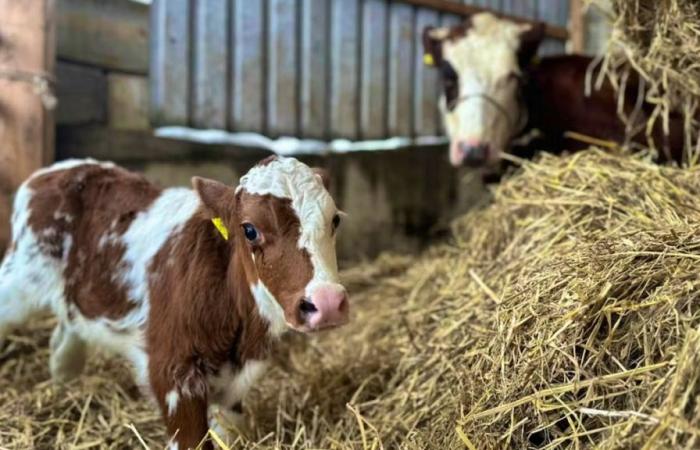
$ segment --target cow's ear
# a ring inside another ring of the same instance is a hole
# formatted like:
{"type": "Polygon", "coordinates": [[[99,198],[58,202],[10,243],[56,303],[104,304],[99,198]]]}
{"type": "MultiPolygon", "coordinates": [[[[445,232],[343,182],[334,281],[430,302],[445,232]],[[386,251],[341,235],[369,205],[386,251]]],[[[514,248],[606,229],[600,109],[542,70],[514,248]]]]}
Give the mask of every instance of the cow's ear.
{"type": "Polygon", "coordinates": [[[329,173],[326,169],[315,167],[311,169],[315,174],[322,182],[326,190],[330,190],[330,175],[329,173]]]}
{"type": "Polygon", "coordinates": [[[432,26],[426,26],[423,31],[423,61],[426,66],[439,66],[442,62],[442,48],[444,37],[441,36],[445,34],[440,29],[432,26]]]}
{"type": "Polygon", "coordinates": [[[535,23],[530,23],[521,25],[520,44],[518,51],[518,60],[521,67],[526,67],[531,63],[537,52],[541,43],[544,38],[546,25],[544,22],[539,22],[535,23]]]}
{"type": "Polygon", "coordinates": [[[193,177],[191,182],[193,187],[203,204],[213,217],[228,217],[231,211],[235,206],[236,197],[234,188],[231,187],[217,181],[199,177],[193,177]]]}

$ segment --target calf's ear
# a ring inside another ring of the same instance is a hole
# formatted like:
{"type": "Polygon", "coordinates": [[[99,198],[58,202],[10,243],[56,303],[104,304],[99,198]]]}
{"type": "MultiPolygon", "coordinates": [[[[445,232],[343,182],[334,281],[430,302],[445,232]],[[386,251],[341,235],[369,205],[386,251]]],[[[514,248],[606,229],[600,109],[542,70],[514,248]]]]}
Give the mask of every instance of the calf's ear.
{"type": "Polygon", "coordinates": [[[315,174],[322,182],[325,188],[329,191],[330,189],[330,175],[328,171],[326,169],[322,168],[315,167],[311,169],[315,174]]]}
{"type": "Polygon", "coordinates": [[[526,67],[531,63],[537,52],[541,43],[545,36],[545,32],[546,24],[543,22],[539,22],[535,23],[522,24],[520,38],[520,45],[518,51],[518,60],[521,67],[526,67]]]}
{"type": "Polygon", "coordinates": [[[197,193],[200,199],[205,206],[211,213],[213,217],[222,217],[227,215],[235,205],[235,189],[217,181],[200,177],[193,177],[191,181],[194,189],[197,193]]]}

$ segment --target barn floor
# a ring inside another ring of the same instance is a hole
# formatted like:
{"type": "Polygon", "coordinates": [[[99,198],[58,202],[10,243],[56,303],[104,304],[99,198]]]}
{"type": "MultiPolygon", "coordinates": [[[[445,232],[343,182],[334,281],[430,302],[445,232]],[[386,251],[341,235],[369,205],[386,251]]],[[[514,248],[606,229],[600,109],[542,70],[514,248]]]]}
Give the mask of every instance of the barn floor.
{"type": "MultiPolygon", "coordinates": [[[[344,272],[353,302],[353,322],[347,327],[309,339],[292,335],[275,357],[277,363],[243,407],[256,419],[248,434],[230,448],[403,448],[407,449],[496,448],[697,448],[700,441],[700,275],[696,269],[700,253],[699,169],[662,168],[639,160],[590,151],[563,158],[547,157],[528,165],[497,188],[493,203],[456,220],[451,243],[436,245],[420,256],[387,256],[344,272]]],[[[61,388],[48,383],[47,350],[50,322],[45,319],[12,340],[9,352],[0,356],[0,448],[139,448],[139,438],[152,448],[162,448],[163,430],[153,408],[139,397],[123,365],[95,357],[85,377],[61,388]]]]}

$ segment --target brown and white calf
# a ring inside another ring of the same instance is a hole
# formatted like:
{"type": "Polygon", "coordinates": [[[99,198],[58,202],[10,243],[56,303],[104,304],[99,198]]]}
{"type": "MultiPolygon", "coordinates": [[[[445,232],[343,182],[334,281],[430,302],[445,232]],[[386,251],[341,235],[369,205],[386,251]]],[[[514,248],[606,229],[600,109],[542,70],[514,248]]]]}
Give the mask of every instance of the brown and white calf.
{"type": "MultiPolygon", "coordinates": [[[[529,157],[539,150],[557,153],[567,150],[575,151],[588,147],[586,143],[568,137],[567,131],[620,143],[625,142],[628,134],[625,125],[618,115],[617,93],[608,82],[586,96],[586,78],[593,59],[584,56],[564,55],[533,59],[544,36],[544,24],[522,24],[499,18],[489,13],[479,13],[468,18],[463,24],[453,27],[428,27],[424,30],[423,39],[426,62],[440,70],[443,90],[439,103],[450,142],[449,158],[454,166],[468,165],[480,167],[496,165],[502,152],[511,151],[520,156],[529,157]],[[519,138],[530,135],[533,130],[539,130],[539,138],[526,140],[526,145],[517,145],[519,138]]],[[[681,115],[671,115],[668,133],[664,133],[660,120],[652,132],[653,143],[660,151],[659,160],[681,160],[683,145],[683,121],[681,115]]],[[[638,102],[640,87],[638,78],[634,73],[628,81],[625,93],[624,111],[630,116],[636,110],[637,131],[632,133],[632,142],[647,144],[644,126],[654,107],[646,102],[638,102]]],[[[592,72],[594,80],[598,70],[592,72]]]]}
{"type": "Polygon", "coordinates": [[[204,438],[210,426],[222,429],[239,421],[241,399],[263,370],[271,346],[287,330],[311,332],[347,323],[349,305],[345,288],[339,283],[334,245],[340,214],[324,183],[324,175],[291,158],[271,157],[251,169],[235,188],[210,180],[193,177],[193,189],[175,188],[162,190],[140,176],[110,164],[90,160],[66,161],[37,172],[17,190],[12,218],[12,242],[0,269],[0,339],[40,310],[50,309],[59,319],[51,340],[50,370],[55,379],[64,380],[78,375],[84,366],[87,344],[112,350],[131,361],[137,381],[154,395],[162,411],[173,448],[194,448],[204,438]],[[221,218],[221,232],[213,223],[212,218],[221,218]]]}

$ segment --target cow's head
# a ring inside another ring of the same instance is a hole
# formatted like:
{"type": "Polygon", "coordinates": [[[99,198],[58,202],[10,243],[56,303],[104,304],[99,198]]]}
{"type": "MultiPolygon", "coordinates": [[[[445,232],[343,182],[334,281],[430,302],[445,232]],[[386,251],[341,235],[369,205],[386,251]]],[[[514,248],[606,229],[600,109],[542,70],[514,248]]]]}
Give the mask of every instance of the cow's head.
{"type": "MultiPolygon", "coordinates": [[[[241,178],[239,186],[235,189],[215,181],[194,177],[193,185],[202,201],[215,216],[220,217],[229,234],[229,243],[234,246],[233,264],[241,265],[261,317],[268,321],[273,334],[279,334],[289,328],[305,332],[309,332],[341,325],[348,321],[349,305],[346,289],[339,283],[336,257],[335,242],[341,215],[327,189],[329,179],[321,170],[311,168],[292,158],[270,157],[257,165],[241,178]]],[[[241,283],[242,279],[231,282],[241,283]]]]}
{"type": "Polygon", "coordinates": [[[464,24],[455,27],[425,28],[423,36],[425,62],[440,70],[444,91],[439,102],[446,129],[450,139],[450,161],[455,166],[467,165],[478,166],[491,165],[498,160],[500,152],[507,150],[511,140],[524,126],[527,118],[520,97],[520,91],[523,68],[533,58],[544,35],[544,24],[520,24],[499,18],[489,13],[479,13],[468,18],[464,24]]]}

